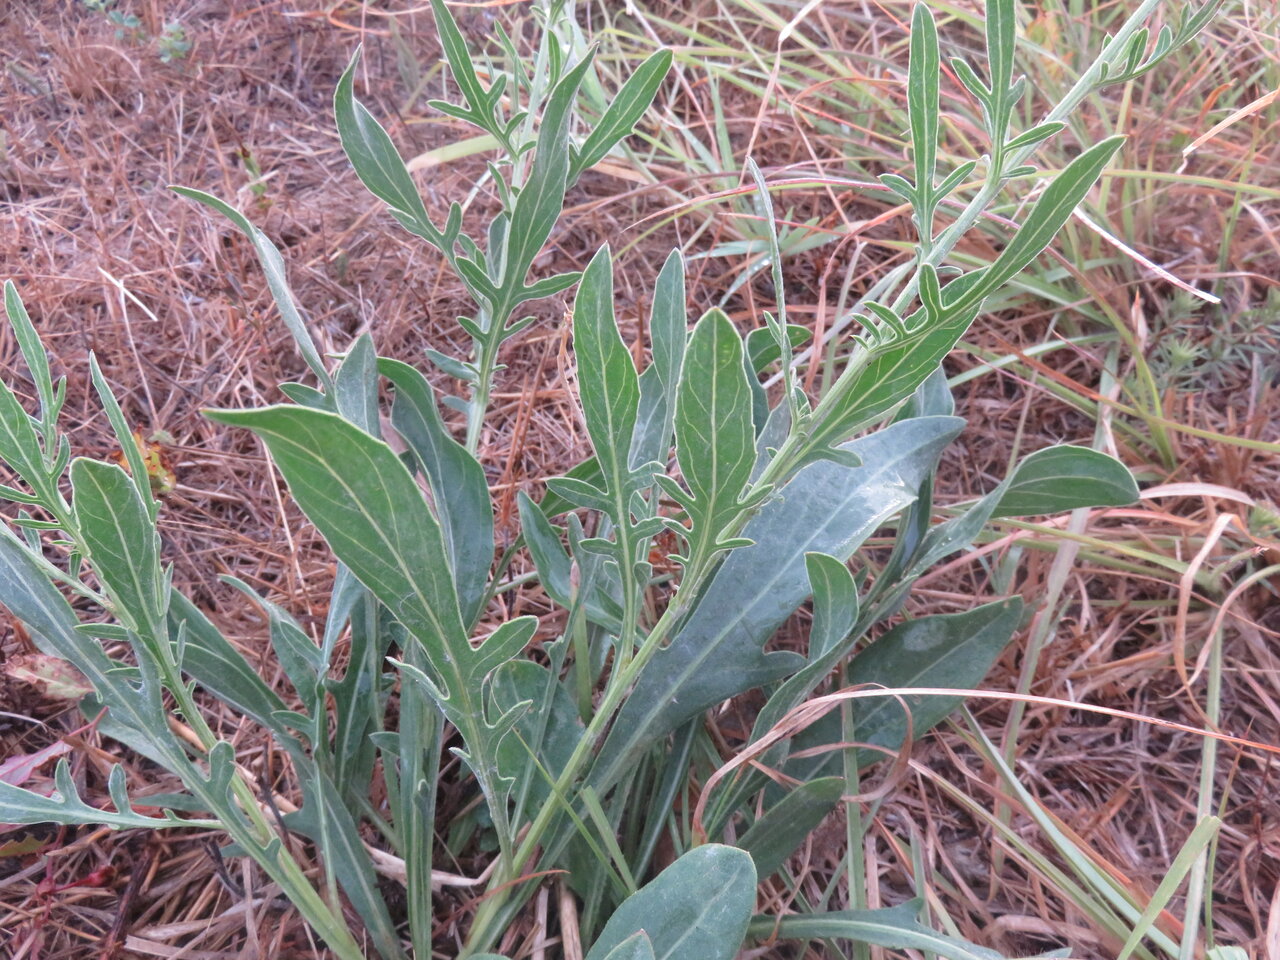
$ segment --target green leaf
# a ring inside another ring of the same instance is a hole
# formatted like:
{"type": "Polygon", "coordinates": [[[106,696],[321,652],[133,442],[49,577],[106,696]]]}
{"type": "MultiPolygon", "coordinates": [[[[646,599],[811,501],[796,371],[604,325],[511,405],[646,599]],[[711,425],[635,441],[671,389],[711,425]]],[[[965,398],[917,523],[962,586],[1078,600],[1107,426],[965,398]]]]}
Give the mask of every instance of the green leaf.
{"type": "Polygon", "coordinates": [[[453,439],[440,416],[433,389],[421,373],[407,364],[384,358],[379,361],[379,370],[397,388],[392,413],[392,425],[413,451],[430,484],[437,515],[443,528],[458,594],[464,624],[472,625],[480,613],[480,606],[486,593],[494,551],[493,516],[487,481],[482,465],[464,447],[453,439]]]}
{"type": "MultiPolygon", "coordinates": [[[[47,356],[36,330],[12,281],[7,280],[4,285],[4,296],[6,313],[39,396],[41,414],[40,418],[46,430],[52,428],[60,406],[57,399],[47,356]]],[[[46,445],[52,442],[50,437],[45,438],[46,445]]]]}
{"type": "Polygon", "coordinates": [[[159,559],[159,538],[146,505],[142,501],[130,476],[120,466],[77,457],[71,464],[70,475],[73,491],[73,505],[83,541],[88,550],[88,559],[112,599],[116,617],[137,633],[152,638],[168,635],[164,625],[168,593],[159,559]]]}
{"type": "Polygon", "coordinates": [[[738,955],[755,900],[756,874],[750,857],[742,850],[710,843],[688,852],[620,905],[587,955],[586,960],[604,960],[620,945],[642,931],[649,937],[655,960],[729,960],[738,955]]]}
{"type": "Polygon", "coordinates": [[[813,622],[811,627],[807,654],[811,663],[821,660],[838,647],[852,629],[857,620],[859,608],[857,588],[854,579],[844,561],[822,553],[809,553],[805,558],[807,575],[813,595],[813,622]]]}
{"type": "Polygon", "coordinates": [[[497,98],[489,95],[480,84],[475,67],[463,36],[444,0],[432,0],[437,32],[455,82],[460,89],[470,109],[462,114],[463,118],[489,132],[498,132],[498,126],[493,108],[497,98]]]}
{"type": "Polygon", "coordinates": [[[292,740],[274,718],[276,712],[285,710],[285,704],[250,665],[244,657],[190,600],[175,590],[170,590],[168,612],[169,633],[171,640],[176,642],[180,626],[185,625],[186,643],[181,665],[185,673],[220,700],[249,716],[287,742],[292,740]]]}
{"type": "MultiPolygon", "coordinates": [[[[631,483],[629,452],[637,423],[640,390],[639,381],[632,358],[619,332],[614,315],[612,268],[609,250],[605,245],[594,256],[583,275],[573,309],[573,344],[577,362],[580,399],[588,432],[612,499],[625,505],[631,483]]],[[[617,509],[610,511],[615,523],[623,523],[625,519],[617,509]]]]}
{"type": "Polygon", "coordinates": [[[1005,151],[1012,151],[1035,146],[1050,138],[1065,128],[1066,124],[1058,121],[1053,121],[1040,124],[1026,131],[1009,142],[1005,145],[1005,151]]]}
{"type": "Polygon", "coordinates": [[[644,931],[639,931],[610,950],[603,960],[655,960],[655,955],[651,941],[644,931]]]}
{"type": "MultiPolygon", "coordinates": [[[[903,622],[854,657],[848,672],[849,685],[875,684],[888,688],[930,687],[968,689],[978,686],[1021,622],[1023,606],[1020,597],[986,604],[960,614],[929,616],[903,622]]],[[[889,696],[852,700],[853,727],[857,741],[898,750],[907,734],[907,723],[900,699],[889,696]]],[[[938,724],[964,701],[960,696],[911,696],[903,698],[911,712],[911,734],[916,739],[938,724]]],[[[843,740],[840,714],[837,710],[820,719],[792,741],[795,751],[843,740]]],[[[839,764],[838,751],[788,763],[787,772],[807,780],[839,764]]],[[[871,749],[858,751],[858,764],[862,767],[886,758],[886,753],[871,749]]]]}
{"type": "Polygon", "coordinates": [[[46,475],[39,437],[30,416],[7,384],[0,382],[0,460],[21,476],[38,494],[46,494],[52,489],[46,475]]]}
{"type": "Polygon", "coordinates": [[[173,190],[180,195],[190,198],[220,213],[228,219],[248,237],[259,259],[275,302],[286,325],[305,361],[327,392],[332,388],[332,380],[297,308],[285,274],[284,261],[278,250],[265,235],[237,210],[214,196],[190,188],[174,186],[173,190]]]}
{"type": "Polygon", "coordinates": [[[752,856],[758,878],[766,878],[778,871],[809,835],[835,807],[843,794],[845,782],[843,777],[836,776],[812,780],[798,786],[772,807],[739,838],[738,846],[752,856]]]}
{"type": "Polygon", "coordinates": [[[603,159],[616,144],[631,133],[636,123],[648,109],[671,65],[673,53],[670,49],[662,49],[649,56],[628,79],[609,104],[605,112],[574,156],[568,179],[570,184],[576,181],[582,172],[603,159]]]}
{"type": "Polygon", "coordinates": [[[939,323],[925,323],[919,315],[908,320],[909,330],[871,348],[866,363],[843,374],[816,411],[809,444],[815,450],[831,447],[884,418],[900,403],[910,397],[928,378],[968,329],[978,312],[975,307],[965,311],[950,311],[946,319],[939,323]]]}
{"type": "Polygon", "coordinates": [[[465,662],[470,647],[465,637],[441,531],[410,474],[398,457],[383,443],[334,414],[300,407],[277,406],[253,410],[210,410],[206,414],[215,421],[251,429],[263,439],[301,507],[345,564],[397,617],[422,642],[434,664],[443,665],[455,654],[454,664],[465,662]]]}
{"type": "MultiPolygon", "coordinates": [[[[752,374],[760,374],[770,365],[780,361],[782,354],[773,331],[766,327],[759,327],[750,331],[745,338],[746,360],[747,367],[752,374]]],[[[807,327],[797,324],[789,324],[787,328],[788,339],[792,350],[802,345],[812,334],[807,327]]]]}
{"type": "Polygon", "coordinates": [[[700,561],[721,545],[721,534],[741,512],[740,498],[756,460],[750,387],[743,363],[743,343],[724,312],[713,308],[697,323],[690,341],[679,386],[675,416],[677,454],[681,472],[692,497],[686,506],[693,523],[688,558],[700,561]]]}
{"type": "Polygon", "coordinates": [[[1132,474],[1124,465],[1109,455],[1088,448],[1060,445],[1041,450],[1029,455],[1018,464],[992,515],[996,517],[1015,517],[1058,513],[1084,507],[1122,506],[1132,504],[1138,499],[1139,491],[1132,474]]]}
{"type": "MultiPolygon", "coordinates": [[[[291,615],[282,608],[256,593],[246,582],[227,575],[221,579],[237,589],[263,610],[267,616],[271,645],[277,661],[310,715],[318,720],[326,711],[321,684],[327,671],[322,649],[316,645],[291,615]]],[[[317,724],[307,733],[314,744],[328,735],[328,731],[317,724]]]]}
{"type": "Polygon", "coordinates": [[[929,8],[923,3],[916,3],[911,23],[908,83],[908,112],[915,172],[916,215],[921,238],[927,241],[932,237],[933,194],[938,141],[940,59],[936,26],[929,8]]]}
{"type": "Polygon", "coordinates": [[[56,795],[47,797],[0,780],[0,823],[21,824],[54,823],[68,825],[103,825],[118,829],[157,829],[199,826],[216,829],[222,825],[217,820],[182,820],[165,810],[165,817],[151,817],[138,814],[129,803],[125,789],[123,768],[114,765],[109,778],[111,795],[117,806],[115,812],[87,804],[80,798],[69,766],[65,759],[58,762],[55,772],[56,795]]]}
{"type": "Polygon", "coordinates": [[[493,701],[501,713],[522,705],[526,705],[510,734],[504,738],[499,748],[499,760],[504,775],[514,780],[518,793],[517,810],[536,811],[551,800],[552,783],[565,767],[583,733],[577,710],[564,685],[543,666],[526,660],[508,662],[495,673],[492,682],[493,701]]]}
{"type": "Polygon", "coordinates": [[[354,74],[362,51],[358,47],[336,86],[334,97],[334,114],[342,146],[355,172],[370,191],[389,206],[393,214],[408,230],[440,247],[446,255],[451,252],[446,245],[446,240],[431,222],[420,195],[402,159],[390,137],[374,116],[354,97],[354,74]]]}
{"type": "Polygon", "coordinates": [[[894,907],[875,910],[852,910],[815,914],[798,914],[780,917],[759,916],[752,919],[748,934],[758,939],[819,940],[847,940],[900,950],[911,949],[951,960],[1003,960],[1000,954],[959,939],[940,934],[918,923],[915,916],[921,908],[920,901],[911,901],[894,907]]]}
{"type": "Polygon", "coordinates": [[[806,661],[792,652],[764,652],[765,643],[810,594],[806,555],[817,551],[844,560],[887,519],[912,502],[921,479],[931,470],[944,447],[964,428],[962,419],[938,417],[905,421],[845,445],[864,462],[857,468],[822,460],[803,469],[744,526],[743,535],[755,542],[731,553],[709,583],[697,605],[667,647],[657,653],[644,670],[606,740],[592,775],[592,784],[602,795],[648,745],[712,706],[738,694],[800,670],[806,661]]]}
{"type": "Polygon", "coordinates": [[[591,63],[591,53],[560,79],[549,96],[541,119],[535,156],[528,180],[517,196],[506,235],[501,286],[506,291],[521,291],[516,301],[529,298],[523,286],[529,270],[550,234],[562,211],[569,169],[569,131],[573,114],[572,107],[580,84],[591,63]]]}
{"type": "Polygon", "coordinates": [[[321,771],[313,768],[300,773],[303,792],[303,807],[288,818],[288,825],[314,841],[319,849],[326,870],[331,871],[362,921],[378,954],[386,960],[404,960],[405,956],[378,883],[370,856],[362,844],[356,822],[342,802],[336,785],[321,771]]]}
{"type": "MultiPolygon", "coordinates": [[[[1014,60],[1016,52],[1016,5],[1014,0],[988,0],[986,7],[986,42],[991,80],[991,89],[998,100],[1006,97],[1013,83],[1014,60]]],[[[1011,109],[1014,104],[1006,101],[1006,109],[1011,109]]]]}
{"type": "MultiPolygon", "coordinates": [[[[758,740],[777,724],[787,712],[796,707],[830,676],[833,669],[848,656],[861,634],[852,633],[858,619],[859,601],[856,583],[844,561],[821,553],[810,553],[805,557],[807,573],[813,595],[813,623],[810,631],[807,663],[772,692],[753,724],[752,741],[758,740]]],[[[707,821],[709,834],[717,833],[748,797],[763,786],[763,775],[753,771],[724,788],[713,807],[707,821]]],[[[781,765],[787,753],[786,742],[770,747],[759,759],[764,767],[781,765]]],[[[909,506],[908,511],[918,509],[919,503],[909,506]]]]}
{"type": "Polygon", "coordinates": [[[673,250],[668,256],[656,281],[649,327],[652,360],[639,379],[640,393],[636,426],[629,457],[629,465],[633,471],[652,461],[666,461],[671,443],[676,396],[687,346],[685,277],[683,260],[678,250],[673,250]]]}
{"type": "Polygon", "coordinates": [[[375,437],[380,436],[378,402],[377,356],[371,335],[366,333],[358,337],[334,376],[334,399],[337,411],[346,419],[375,437]]]}
{"type": "Polygon", "coordinates": [[[981,302],[1018,274],[1045,249],[1097,181],[1124,141],[1124,136],[1113,136],[1102,141],[1080,154],[1058,175],[1037,200],[1019,230],[993,263],[981,273],[981,278],[958,295],[946,296],[957,284],[951,283],[943,292],[950,310],[963,312],[978,308],[981,302]]]}
{"type": "MultiPolygon", "coordinates": [[[[539,507],[522,490],[517,497],[522,532],[538,573],[539,583],[556,604],[569,610],[575,605],[571,583],[572,559],[561,542],[560,533],[546,518],[539,507]]],[[[619,616],[601,605],[599,591],[587,589],[582,600],[588,619],[615,635],[622,629],[619,616]]]]}

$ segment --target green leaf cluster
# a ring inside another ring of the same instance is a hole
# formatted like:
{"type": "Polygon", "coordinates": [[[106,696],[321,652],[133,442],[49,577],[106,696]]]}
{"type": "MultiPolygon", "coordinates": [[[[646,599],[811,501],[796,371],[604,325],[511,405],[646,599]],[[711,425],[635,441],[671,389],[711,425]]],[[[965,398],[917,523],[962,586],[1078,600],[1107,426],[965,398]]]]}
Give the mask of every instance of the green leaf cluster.
{"type": "MultiPolygon", "coordinates": [[[[115,810],[88,806],[61,764],[48,797],[0,782],[0,822],[101,823],[115,828],[195,826],[224,833],[234,853],[254,858],[342,960],[363,957],[362,941],[383,958],[432,955],[435,845],[497,851],[463,954],[488,958],[546,875],[562,875],[576,897],[588,960],[735,956],[746,941],[771,937],[846,940],[963,959],[991,954],[923,925],[921,905],[755,917],[755,884],[780,873],[807,836],[855,787],[856,772],[943,720],[959,696],[866,699],[785,739],[772,731],[830,682],[961,689],[977,685],[1023,621],[1021,600],[998,597],[958,615],[901,618],[916,580],[1000,519],[1131,503],[1138,494],[1130,471],[1106,454],[1064,445],[1024,456],[989,494],[936,520],[932,492],[945,449],[963,430],[939,367],[989,301],[1050,245],[1123,144],[1115,137],[1087,147],[1039,193],[991,265],[967,272],[950,255],[958,239],[1037,146],[1064,126],[1058,116],[1015,135],[1017,12],[1012,0],[988,4],[986,80],[965,59],[951,61],[962,84],[983,106],[988,141],[987,177],[957,220],[936,231],[941,202],[963,190],[976,162],[939,173],[941,58],[934,17],[923,3],[913,13],[908,84],[912,177],[886,176],[883,185],[911,204],[919,236],[915,267],[894,294],[868,304],[862,333],[846,345],[839,374],[819,396],[807,396],[794,378],[793,350],[805,334],[779,309],[745,334],[715,308],[689,322],[683,254],[674,250],[653,282],[643,369],[617,321],[611,250],[601,247],[584,271],[534,277],[573,184],[635,130],[664,84],[673,55],[664,49],[644,60],[588,126],[581,91],[599,85],[564,2],[545,3],[538,54],[527,64],[499,28],[496,57],[481,68],[443,0],[431,0],[456,98],[432,106],[490,136],[499,154],[487,173],[501,203],[483,236],[467,234],[460,203],[434,220],[390,135],[356,95],[354,56],[334,95],[338,135],[355,172],[397,223],[435,249],[475,301],[474,315],[457,318],[473,349],[465,358],[429,352],[422,359],[463,383],[465,397],[441,397],[418,364],[381,356],[367,333],[333,363],[318,351],[271,240],[234,208],[198,190],[178,190],[223,215],[248,237],[312,381],[280,385],[291,403],[208,413],[216,422],[253,431],[338,562],[326,622],[313,631],[244,584],[289,691],[278,693],[172,581],[156,526],[159,510],[125,416],[95,360],[93,380],[129,467],[72,457],[59,421],[66,394],[11,283],[5,307],[35,389],[36,413],[10,386],[0,385],[0,458],[16,478],[0,490],[19,510],[0,530],[0,598],[44,652],[72,663],[89,679],[104,731],[180,778],[186,793],[147,801],[161,816],[140,815],[118,768],[106,784],[115,810]],[[519,500],[520,539],[500,550],[479,443],[501,346],[531,323],[520,308],[573,287],[572,338],[579,408],[593,456],[519,500]],[[204,721],[196,695],[212,696],[269,734],[289,759],[303,805],[281,821],[267,816],[229,741],[204,721]],[[708,709],[752,690],[762,699],[747,745],[799,783],[785,791],[753,772],[716,788],[698,825],[679,814],[723,759],[703,720],[708,709]],[[498,596],[535,579],[556,609],[542,616],[507,617],[498,596]],[[437,794],[442,769],[477,799],[453,822],[438,822],[437,794]],[[778,629],[804,608],[813,616],[801,649],[771,650],[778,629]],[[325,870],[315,884],[281,832],[312,839],[325,870]],[[380,892],[380,872],[406,887],[407,918],[398,923],[380,892]],[[889,560],[872,562],[861,548],[877,531],[893,535],[889,560]],[[840,758],[819,748],[849,739],[850,725],[866,748],[840,758]],[[197,746],[171,732],[170,708],[196,733],[197,746]],[[466,427],[456,438],[441,408],[462,408],[466,427]],[[90,621],[66,597],[87,599],[107,616],[90,621]],[[760,377],[776,369],[784,389],[771,397],[760,377]],[[659,871],[657,850],[666,843],[676,855],[659,871]],[[364,929],[349,928],[344,903],[364,929]]],[[[1151,55],[1136,25],[1102,55],[1090,82],[1136,76],[1203,25],[1203,11],[1159,35],[1151,55]]],[[[777,292],[784,291],[782,256],[766,177],[749,165],[777,292]]]]}

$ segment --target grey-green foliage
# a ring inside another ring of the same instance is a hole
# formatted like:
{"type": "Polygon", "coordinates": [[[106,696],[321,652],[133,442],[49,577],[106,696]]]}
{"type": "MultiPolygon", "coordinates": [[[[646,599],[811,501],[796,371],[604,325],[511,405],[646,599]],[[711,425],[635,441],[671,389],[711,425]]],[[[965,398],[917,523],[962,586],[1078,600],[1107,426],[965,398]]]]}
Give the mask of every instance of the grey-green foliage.
{"type": "MultiPolygon", "coordinates": [[[[948,258],[958,239],[1092,88],[1144,70],[1203,25],[1197,13],[1145,53],[1144,3],[1044,123],[1016,134],[1015,4],[991,0],[986,81],[970,63],[955,60],[957,75],[983,106],[989,142],[983,184],[941,232],[937,213],[979,164],[939,172],[941,53],[931,11],[914,11],[908,79],[912,174],[883,180],[911,204],[919,234],[916,269],[893,297],[869,304],[838,379],[817,399],[799,391],[790,361],[803,329],[789,323],[784,302],[746,337],[718,310],[688,324],[683,258],[674,251],[655,280],[647,333],[653,359],[641,370],[615,319],[612,254],[602,247],[584,273],[534,274],[572,184],[632,132],[662,85],[673,57],[663,50],[646,59],[598,113],[585,118],[580,91],[594,69],[560,0],[540,4],[541,46],[527,64],[503,31],[484,77],[443,0],[432,0],[457,99],[433,105],[491,136],[499,151],[487,174],[500,206],[482,236],[468,235],[459,203],[434,221],[389,134],[355,95],[354,58],[334,96],[339,136],[356,173],[401,226],[435,248],[474,300],[473,315],[458,318],[472,345],[465,358],[429,351],[425,359],[464,384],[465,435],[458,441],[440,412],[441,399],[417,365],[377,356],[371,336],[359,337],[335,367],[318,352],[271,241],[231,206],[193,189],[179,191],[224,215],[247,236],[314,382],[280,385],[293,404],[209,412],[216,421],[254,431],[339,562],[327,621],[316,636],[246,586],[298,708],[291,710],[188,598],[174,590],[155,526],[159,509],[126,420],[95,360],[93,380],[129,467],[72,458],[58,421],[66,394],[11,283],[5,307],[35,389],[37,414],[8,387],[0,388],[0,457],[16,477],[0,493],[20,510],[0,531],[0,598],[44,652],[75,664],[96,690],[86,712],[107,708],[100,728],[178,776],[187,791],[157,818],[136,812],[119,769],[107,783],[114,811],[86,805],[63,764],[49,798],[0,782],[0,822],[100,823],[115,827],[197,826],[222,832],[277,883],[338,957],[356,960],[363,940],[382,957],[430,956],[437,782],[449,726],[457,732],[455,775],[475,784],[483,809],[453,824],[449,836],[488,830],[499,852],[463,951],[476,958],[494,946],[537,887],[523,878],[570,868],[590,959],[735,956],[745,937],[840,938],[961,958],[987,954],[917,923],[918,907],[750,919],[755,881],[775,872],[850,786],[821,754],[796,758],[792,741],[772,742],[763,759],[804,781],[785,794],[753,774],[716,788],[699,828],[738,847],[702,843],[694,825],[672,815],[703,758],[716,755],[700,720],[707,708],[758,687],[765,697],[751,740],[757,742],[841,668],[852,682],[955,689],[977,684],[1020,622],[1021,602],[997,599],[962,614],[906,620],[866,646],[932,564],[970,545],[992,519],[1132,502],[1137,488],[1124,466],[1097,452],[1060,446],[1026,456],[992,492],[935,524],[930,493],[943,451],[962,430],[938,366],[995,293],[1046,248],[1122,145],[1117,137],[1089,146],[1043,189],[992,264],[963,273],[948,258]],[[477,451],[501,346],[529,324],[520,307],[577,285],[572,330],[579,400],[594,456],[548,483],[541,502],[520,494],[521,540],[544,592],[563,612],[555,619],[499,618],[493,597],[512,588],[512,549],[495,552],[493,506],[477,451]],[[317,887],[284,843],[225,739],[202,719],[197,688],[268,732],[289,759],[303,802],[283,823],[313,840],[325,873],[317,887]],[[873,532],[895,529],[893,552],[870,579],[847,566],[873,532]],[[768,650],[776,630],[810,600],[814,623],[801,650],[768,650]],[[397,925],[377,882],[390,857],[407,892],[407,922],[397,925]],[[389,423],[405,445],[399,455],[386,442],[378,395],[384,380],[394,394],[389,423]],[[166,698],[196,735],[197,747],[170,732],[166,698]],[[758,376],[768,367],[782,370],[783,395],[770,399],[758,376]],[[88,623],[65,598],[68,592],[110,615],[88,623]],[[654,878],[652,865],[663,838],[679,857],[654,878]],[[368,787],[377,770],[385,807],[373,808],[368,787]],[[348,929],[342,898],[358,913],[362,931],[348,929]],[[345,634],[350,656],[339,670],[334,651],[345,634]]],[[[957,698],[914,696],[909,719],[893,699],[866,699],[801,734],[816,746],[840,740],[849,721],[863,742],[891,749],[942,719],[957,698]]],[[[765,176],[751,164],[777,291],[785,287],[765,176]]]]}

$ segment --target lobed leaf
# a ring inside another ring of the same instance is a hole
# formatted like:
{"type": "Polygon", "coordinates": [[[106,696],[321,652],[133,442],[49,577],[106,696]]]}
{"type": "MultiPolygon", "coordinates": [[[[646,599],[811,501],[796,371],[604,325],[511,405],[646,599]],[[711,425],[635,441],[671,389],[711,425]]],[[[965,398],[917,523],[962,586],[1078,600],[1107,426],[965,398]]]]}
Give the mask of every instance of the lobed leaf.
{"type": "Polygon", "coordinates": [[[666,648],[659,651],[647,665],[604,744],[590,779],[598,792],[604,793],[650,744],[717,703],[801,669],[805,660],[792,652],[764,652],[765,643],[810,594],[806,555],[817,551],[845,560],[877,527],[915,499],[915,490],[947,444],[964,428],[962,419],[938,417],[905,421],[845,445],[862,459],[863,465],[855,468],[824,460],[805,467],[742,530],[754,545],[733,551],[718,570],[695,607],[666,648]]]}

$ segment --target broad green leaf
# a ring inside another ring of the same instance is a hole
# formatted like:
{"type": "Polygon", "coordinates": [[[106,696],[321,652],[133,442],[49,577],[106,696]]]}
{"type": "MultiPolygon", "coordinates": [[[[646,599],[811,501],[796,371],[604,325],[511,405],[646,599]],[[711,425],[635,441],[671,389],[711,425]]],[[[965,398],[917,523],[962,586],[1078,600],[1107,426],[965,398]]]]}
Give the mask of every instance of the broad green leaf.
{"type": "Polygon", "coordinates": [[[283,258],[272,242],[239,211],[212,195],[190,188],[174,186],[173,190],[180,195],[193,199],[218,212],[228,219],[248,237],[258,257],[277,307],[303,358],[327,392],[332,388],[332,381],[293,298],[285,272],[283,258]]]}
{"type": "Polygon", "coordinates": [[[824,460],[806,467],[746,524],[742,534],[755,543],[731,552],[670,644],[654,656],[642,674],[604,744],[591,783],[603,794],[650,744],[717,703],[801,669],[806,661],[792,652],[764,652],[765,643],[811,593],[805,554],[819,552],[844,560],[880,525],[914,499],[916,487],[946,446],[964,427],[958,418],[923,418],[893,425],[846,445],[864,464],[855,468],[824,460]]]}
{"type": "Polygon", "coordinates": [[[750,387],[743,364],[743,343],[727,316],[721,310],[711,310],[697,323],[688,347],[677,397],[675,424],[678,463],[691,498],[683,498],[693,524],[689,553],[690,560],[699,560],[721,545],[721,533],[741,512],[740,498],[755,463],[755,434],[752,418],[750,387]]]}
{"type": "Polygon", "coordinates": [[[750,856],[742,850],[710,843],[688,852],[620,905],[587,955],[586,960],[605,960],[619,945],[643,931],[650,940],[655,960],[729,960],[738,955],[755,900],[756,875],[750,856]]]}
{"type": "Polygon", "coordinates": [[[759,916],[752,919],[748,933],[757,939],[818,940],[847,940],[895,949],[911,949],[950,960],[1004,960],[999,953],[934,931],[920,924],[915,917],[921,908],[920,901],[912,901],[893,907],[874,910],[852,910],[813,914],[795,914],[781,917],[759,916]]]}
{"type": "Polygon", "coordinates": [[[472,624],[480,614],[480,606],[487,588],[494,550],[492,505],[483,468],[465,448],[453,439],[440,416],[433,389],[421,373],[404,363],[383,358],[379,362],[379,370],[397,388],[392,413],[392,425],[414,452],[430,484],[435,508],[445,536],[457,588],[464,624],[472,624]]]}
{"type": "Polygon", "coordinates": [[[649,336],[652,354],[651,362],[639,378],[640,394],[636,427],[631,446],[629,465],[634,471],[650,461],[666,461],[671,443],[676,394],[683,366],[687,342],[686,296],[683,260],[678,250],[673,250],[666,260],[655,284],[653,304],[649,322],[649,336]]]}
{"type": "Polygon", "coordinates": [[[766,878],[777,872],[808,836],[835,807],[843,794],[845,783],[844,778],[837,776],[811,780],[798,786],[772,807],[739,838],[737,845],[751,855],[758,878],[766,878]]]}
{"type": "Polygon", "coordinates": [[[1139,492],[1132,474],[1124,465],[1109,455],[1088,448],[1060,445],[1037,451],[1023,459],[1015,468],[1009,482],[992,515],[997,518],[1059,513],[1083,507],[1125,506],[1138,500],[1139,492]]]}
{"type": "MultiPolygon", "coordinates": [[[[340,558],[423,644],[428,656],[444,678],[470,659],[440,525],[436,522],[406,467],[386,445],[335,414],[300,407],[277,406],[253,410],[212,410],[206,414],[218,422],[250,428],[264,440],[294,497],[340,558]]],[[[446,699],[460,693],[448,689],[446,699]]]]}
{"type": "Polygon", "coordinates": [[[611,101],[605,112],[574,156],[568,179],[570,184],[576,181],[582,172],[599,162],[620,141],[631,133],[635,125],[652,103],[658,89],[669,70],[673,55],[671,49],[662,49],[649,56],[633,73],[611,101]]]}
{"type": "Polygon", "coordinates": [[[431,222],[416,186],[392,140],[377,120],[354,96],[354,76],[361,52],[358,47],[336,86],[334,97],[334,114],[342,146],[355,172],[370,191],[389,206],[393,214],[408,230],[440,246],[444,238],[431,222]]]}
{"type": "Polygon", "coordinates": [[[71,464],[70,475],[73,491],[73,506],[90,562],[112,599],[117,619],[138,633],[151,638],[168,635],[164,628],[168,591],[159,560],[159,536],[130,476],[117,465],[77,457],[71,464]]]}
{"type": "MultiPolygon", "coordinates": [[[[850,685],[874,684],[889,688],[932,687],[970,689],[978,686],[1021,622],[1023,605],[1020,597],[986,604],[959,614],[929,616],[903,622],[856,655],[847,671],[850,685]]],[[[888,696],[852,700],[853,727],[857,741],[898,750],[907,734],[907,722],[900,699],[888,696]]],[[[958,696],[906,696],[904,701],[911,712],[911,734],[917,739],[949,715],[964,699],[958,696]]],[[[796,750],[842,741],[840,712],[834,711],[820,719],[792,741],[796,750]]],[[[790,762],[787,771],[804,779],[832,769],[839,761],[838,752],[790,762]]],[[[885,752],[867,749],[858,752],[859,767],[886,758],[885,752]]]]}
{"type": "Polygon", "coordinates": [[[490,723],[484,709],[482,684],[492,669],[519,653],[536,623],[531,617],[504,623],[482,646],[473,649],[462,622],[442,532],[407,468],[388,446],[337,415],[304,407],[276,406],[255,410],[207,412],[214,420],[251,429],[264,440],[297,502],[345,565],[405,627],[421,646],[430,671],[415,670],[411,664],[401,664],[402,676],[424,687],[463,735],[466,759],[486,796],[505,843],[506,802],[495,759],[497,744],[513,716],[490,723]]]}

